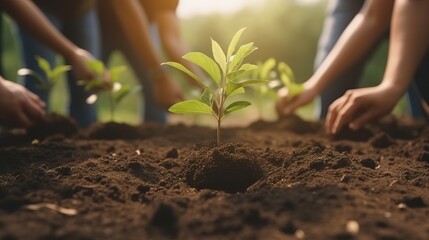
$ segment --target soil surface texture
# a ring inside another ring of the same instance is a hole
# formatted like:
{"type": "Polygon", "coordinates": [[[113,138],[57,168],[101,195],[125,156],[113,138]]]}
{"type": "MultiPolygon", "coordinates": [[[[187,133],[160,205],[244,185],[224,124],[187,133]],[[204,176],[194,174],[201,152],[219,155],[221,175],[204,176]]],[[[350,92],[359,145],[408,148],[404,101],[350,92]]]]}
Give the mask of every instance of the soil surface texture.
{"type": "Polygon", "coordinates": [[[261,121],[244,128],[226,128],[222,130],[222,145],[214,144],[215,130],[205,127],[177,125],[173,126],[150,125],[134,126],[116,123],[96,124],[86,130],[78,129],[73,122],[56,117],[42,122],[26,133],[16,132],[5,134],[0,139],[0,239],[322,239],[346,240],[353,239],[371,239],[390,240],[429,239],[429,125],[420,123],[400,121],[390,118],[355,132],[347,129],[334,138],[325,134],[322,123],[304,121],[297,117],[289,117],[270,123],[261,121]]]}

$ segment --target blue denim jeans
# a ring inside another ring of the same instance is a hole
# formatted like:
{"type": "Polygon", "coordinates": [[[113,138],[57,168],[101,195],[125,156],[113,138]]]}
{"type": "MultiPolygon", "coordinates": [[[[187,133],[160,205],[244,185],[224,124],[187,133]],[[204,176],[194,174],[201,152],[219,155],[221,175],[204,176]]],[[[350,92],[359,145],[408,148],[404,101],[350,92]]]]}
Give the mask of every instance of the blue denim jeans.
{"type": "MultiPolygon", "coordinates": [[[[322,34],[319,40],[317,53],[314,66],[315,70],[321,64],[334,46],[345,29],[364,4],[364,0],[355,0],[351,1],[345,0],[330,0],[328,6],[328,12],[324,24],[322,34]]],[[[321,93],[320,100],[318,103],[319,111],[318,116],[321,118],[325,118],[331,103],[343,95],[347,90],[357,88],[362,75],[365,64],[371,54],[369,54],[364,59],[350,69],[344,74],[337,79],[321,93]]],[[[407,94],[409,107],[412,116],[416,118],[426,118],[420,102],[420,95],[414,82],[410,87],[407,94]]]]}
{"type": "MultiPolygon", "coordinates": [[[[90,52],[94,57],[99,58],[100,52],[100,38],[97,14],[95,10],[89,11],[75,18],[69,19],[64,19],[54,13],[46,12],[41,6],[41,9],[55,27],[63,33],[67,38],[78,46],[90,52]]],[[[78,86],[75,78],[71,70],[67,75],[69,95],[68,111],[70,116],[75,119],[80,127],[87,127],[97,120],[95,106],[86,104],[86,99],[89,95],[82,86],[78,86]]],[[[38,66],[35,56],[38,55],[48,60],[52,66],[55,64],[55,58],[56,54],[47,46],[30,36],[21,28],[20,33],[22,42],[24,62],[26,67],[39,73],[43,76],[45,75],[38,66]]],[[[26,87],[41,97],[44,101],[48,103],[48,92],[39,90],[35,85],[35,81],[29,78],[24,78],[26,87]]]]}

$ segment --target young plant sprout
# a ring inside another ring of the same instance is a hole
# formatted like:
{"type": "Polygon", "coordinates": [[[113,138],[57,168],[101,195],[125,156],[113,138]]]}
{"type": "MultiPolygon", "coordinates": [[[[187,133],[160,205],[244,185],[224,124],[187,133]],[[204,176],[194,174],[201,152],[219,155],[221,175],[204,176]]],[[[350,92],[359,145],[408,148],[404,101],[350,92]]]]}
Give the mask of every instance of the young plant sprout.
{"type": "Polygon", "coordinates": [[[283,62],[279,62],[278,65],[278,70],[280,77],[280,79],[285,87],[287,88],[288,92],[287,98],[290,99],[304,91],[304,87],[303,84],[297,83],[296,83],[294,75],[292,70],[287,64],[283,62]]]}
{"type": "Polygon", "coordinates": [[[58,65],[53,68],[47,60],[37,55],[36,58],[38,65],[46,75],[46,79],[36,72],[30,69],[26,68],[22,68],[17,71],[19,76],[31,76],[36,82],[37,80],[36,87],[41,90],[49,93],[54,86],[62,79],[63,74],[72,68],[68,65],[58,65]]]}
{"type": "Polygon", "coordinates": [[[252,73],[252,78],[257,79],[273,79],[267,84],[260,84],[254,85],[250,88],[253,90],[253,93],[257,99],[257,104],[260,118],[263,119],[263,115],[262,111],[264,102],[267,98],[274,101],[277,97],[277,93],[275,89],[283,84],[277,79],[275,79],[277,74],[275,70],[276,65],[276,61],[274,58],[270,58],[263,62],[258,64],[258,69],[252,73]]]}
{"type": "MultiPolygon", "coordinates": [[[[128,84],[124,84],[120,83],[120,75],[125,71],[126,67],[124,66],[118,66],[108,69],[107,70],[105,66],[102,61],[94,59],[86,62],[88,68],[95,73],[96,77],[88,81],[81,81],[87,91],[96,90],[103,91],[107,92],[110,104],[110,117],[111,121],[114,121],[114,115],[117,105],[127,96],[132,93],[137,92],[141,90],[141,86],[132,86],[128,84]],[[104,80],[108,75],[113,85],[109,90],[104,87],[104,80]]],[[[87,98],[86,102],[89,104],[94,104],[98,98],[97,94],[92,94],[87,98]]]]}
{"type": "Polygon", "coordinates": [[[257,69],[257,65],[247,64],[243,64],[243,60],[250,54],[257,49],[252,42],[241,46],[236,50],[237,44],[245,28],[241,28],[233,37],[230,43],[226,54],[215,40],[211,39],[213,58],[209,57],[203,53],[199,52],[191,52],[183,56],[183,58],[201,67],[208,75],[212,79],[207,84],[195,74],[179,63],[175,62],[166,62],[162,64],[170,66],[182,71],[194,79],[205,89],[198,100],[186,100],[175,104],[169,108],[170,112],[182,114],[198,114],[200,113],[213,115],[217,122],[217,144],[220,145],[220,129],[221,123],[225,116],[233,112],[244,108],[252,104],[247,101],[237,101],[227,104],[228,98],[233,95],[245,92],[244,87],[254,84],[269,82],[265,80],[249,79],[240,79],[241,76],[245,76],[251,71],[257,69]]]}

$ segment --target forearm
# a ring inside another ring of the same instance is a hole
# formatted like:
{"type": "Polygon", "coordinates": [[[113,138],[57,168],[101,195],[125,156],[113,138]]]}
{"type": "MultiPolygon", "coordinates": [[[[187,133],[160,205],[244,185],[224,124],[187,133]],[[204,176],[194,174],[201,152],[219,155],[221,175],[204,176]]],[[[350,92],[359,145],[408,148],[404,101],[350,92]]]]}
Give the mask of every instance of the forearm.
{"type": "Polygon", "coordinates": [[[368,53],[377,43],[383,36],[388,31],[393,1],[389,0],[374,0],[370,1],[367,1],[362,9],[359,13],[352,21],[341,36],[332,50],[310,79],[307,84],[315,88],[319,92],[324,89],[332,82],[347,71],[351,67],[365,57],[368,53]]]}
{"type": "Polygon", "coordinates": [[[117,19],[119,24],[124,31],[126,40],[125,44],[129,44],[135,51],[141,62],[145,63],[147,68],[154,73],[160,70],[161,61],[155,50],[155,48],[150,38],[148,22],[144,12],[140,10],[140,7],[138,2],[134,0],[107,0],[102,4],[110,4],[117,19]]]}
{"type": "Polygon", "coordinates": [[[47,45],[55,51],[59,53],[68,59],[72,57],[75,53],[78,48],[72,43],[67,39],[60,34],[43,14],[31,1],[27,0],[0,0],[0,2],[3,6],[8,14],[21,26],[42,42],[47,45]]]}
{"type": "MultiPolygon", "coordinates": [[[[198,76],[203,77],[204,75],[200,68],[186,60],[182,58],[185,54],[189,52],[188,46],[186,45],[181,36],[180,29],[179,21],[174,11],[164,12],[158,14],[156,18],[156,22],[158,26],[161,41],[166,53],[169,60],[181,63],[183,65],[190,70],[198,75],[198,76]]],[[[190,83],[196,81],[190,77],[189,77],[190,83]]]]}
{"type": "Polygon", "coordinates": [[[403,0],[396,0],[392,19],[389,55],[386,69],[382,84],[391,87],[398,96],[398,97],[402,96],[411,82],[419,64],[429,47],[429,33],[427,30],[427,25],[429,13],[429,1],[403,0]]]}

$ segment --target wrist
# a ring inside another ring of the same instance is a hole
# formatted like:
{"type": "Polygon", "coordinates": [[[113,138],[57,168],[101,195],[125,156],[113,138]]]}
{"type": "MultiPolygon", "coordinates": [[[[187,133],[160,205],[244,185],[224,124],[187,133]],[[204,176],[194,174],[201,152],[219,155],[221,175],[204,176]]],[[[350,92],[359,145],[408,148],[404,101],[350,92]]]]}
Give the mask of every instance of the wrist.
{"type": "Polygon", "coordinates": [[[304,83],[304,87],[306,90],[306,91],[310,92],[315,96],[317,96],[324,88],[319,80],[313,77],[312,76],[309,80],[304,83]]]}
{"type": "Polygon", "coordinates": [[[399,84],[394,84],[393,82],[384,80],[377,86],[387,92],[393,96],[397,97],[395,98],[400,98],[406,92],[407,88],[407,86],[403,86],[399,84]]]}

